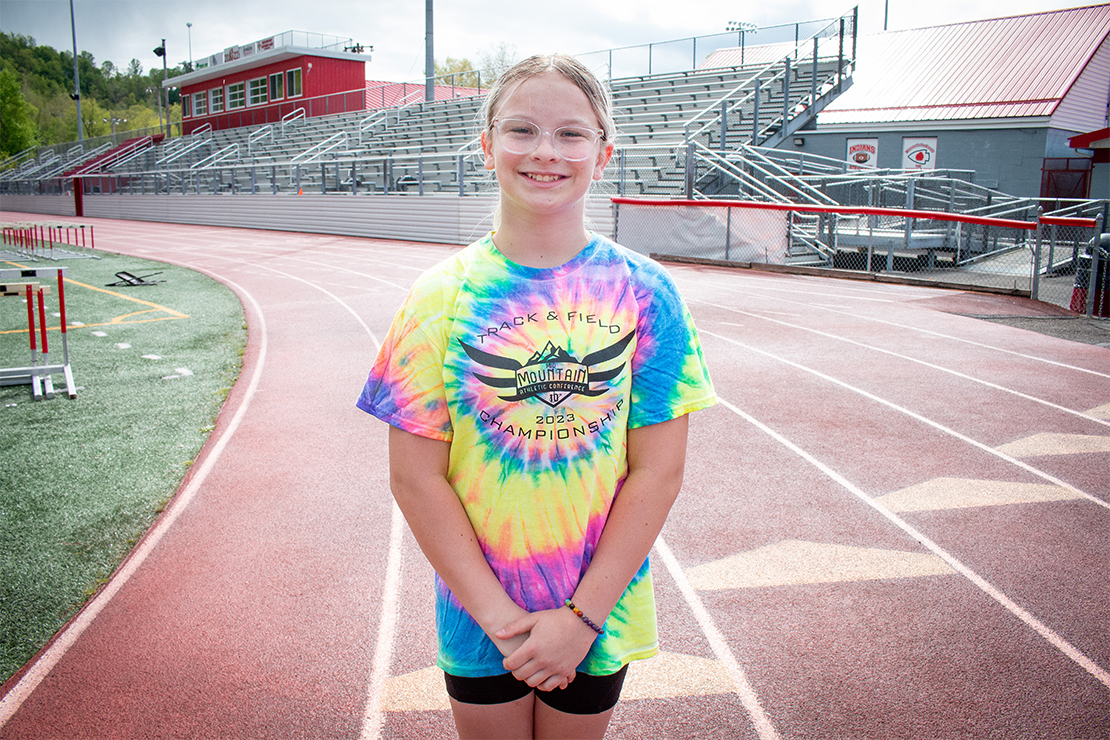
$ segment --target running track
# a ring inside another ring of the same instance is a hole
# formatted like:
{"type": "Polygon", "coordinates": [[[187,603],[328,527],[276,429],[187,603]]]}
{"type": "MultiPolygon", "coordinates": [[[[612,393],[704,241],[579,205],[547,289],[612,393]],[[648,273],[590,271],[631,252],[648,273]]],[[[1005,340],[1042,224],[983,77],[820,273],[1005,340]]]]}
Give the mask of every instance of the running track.
{"type": "MultiPolygon", "coordinates": [[[[1110,738],[1110,351],[956,315],[1035,314],[1046,309],[1016,298],[677,265],[671,267],[699,326],[721,405],[694,415],[685,488],[653,553],[663,654],[634,667],[610,729],[611,738],[1078,739],[1110,738]]],[[[242,373],[212,437],[174,502],[109,585],[41,655],[7,685],[0,706],[1,738],[436,738],[452,736],[452,726],[434,657],[430,572],[387,493],[386,428],[353,407],[380,338],[414,277],[454,248],[434,245],[287,233],[91,219],[99,248],[181,264],[214,276],[237,292],[247,311],[251,335],[242,373]]]]}

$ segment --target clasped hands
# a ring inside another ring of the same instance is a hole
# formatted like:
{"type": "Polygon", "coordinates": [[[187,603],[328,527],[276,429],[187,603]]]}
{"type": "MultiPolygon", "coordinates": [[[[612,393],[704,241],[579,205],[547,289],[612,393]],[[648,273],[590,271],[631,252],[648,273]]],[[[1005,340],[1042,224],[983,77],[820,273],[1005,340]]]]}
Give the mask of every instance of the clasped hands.
{"type": "Polygon", "coordinates": [[[525,614],[511,621],[495,632],[496,643],[506,657],[502,665],[518,679],[542,691],[566,688],[575,676],[577,667],[587,654],[597,634],[568,608],[557,608],[525,614]]]}

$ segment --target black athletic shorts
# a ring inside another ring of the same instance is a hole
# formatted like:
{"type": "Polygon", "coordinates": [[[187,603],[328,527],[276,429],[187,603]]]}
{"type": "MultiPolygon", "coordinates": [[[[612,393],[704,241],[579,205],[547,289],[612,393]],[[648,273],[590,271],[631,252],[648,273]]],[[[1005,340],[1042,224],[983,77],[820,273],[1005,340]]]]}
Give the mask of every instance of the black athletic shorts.
{"type": "Polygon", "coordinates": [[[509,673],[486,677],[460,677],[445,673],[446,688],[450,697],[461,703],[488,705],[510,702],[522,698],[535,691],[537,699],[554,709],[565,713],[585,715],[602,713],[614,707],[619,699],[627,669],[626,664],[618,672],[609,675],[595,676],[579,672],[566,689],[557,689],[550,691],[537,691],[509,673]]]}

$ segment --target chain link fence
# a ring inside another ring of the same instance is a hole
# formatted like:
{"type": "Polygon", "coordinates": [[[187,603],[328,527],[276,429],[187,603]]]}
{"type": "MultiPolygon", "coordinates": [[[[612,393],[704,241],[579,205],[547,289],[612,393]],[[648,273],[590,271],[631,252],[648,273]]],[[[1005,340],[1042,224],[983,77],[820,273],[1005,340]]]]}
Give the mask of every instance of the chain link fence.
{"type": "Polygon", "coordinates": [[[1068,308],[1076,313],[1091,316],[1110,317],[1110,233],[1102,233],[1102,214],[1092,218],[1060,217],[1044,216],[1039,222],[1036,256],[1037,269],[1033,272],[1034,282],[1031,292],[1033,298],[1068,308]]]}
{"type": "Polygon", "coordinates": [[[1096,316],[1110,315],[1110,310],[1099,314],[1100,306],[1110,306],[1110,296],[1102,287],[1110,268],[1110,253],[1093,249],[1101,219],[1047,218],[1039,222],[922,211],[730,201],[655,201],[616,197],[616,240],[641,253],[702,260],[824,268],[911,278],[949,287],[970,287],[1027,296],[1087,314],[1091,302],[1096,316]]]}

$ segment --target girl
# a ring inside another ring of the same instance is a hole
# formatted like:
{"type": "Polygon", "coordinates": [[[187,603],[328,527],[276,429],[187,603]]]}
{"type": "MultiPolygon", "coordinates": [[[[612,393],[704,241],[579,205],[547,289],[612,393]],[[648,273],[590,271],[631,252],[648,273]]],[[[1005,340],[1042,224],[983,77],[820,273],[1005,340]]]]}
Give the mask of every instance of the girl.
{"type": "Polygon", "coordinates": [[[654,600],[647,556],[679,491],[683,473],[689,412],[711,406],[715,397],[690,316],[669,277],[657,264],[585,229],[584,202],[592,181],[600,180],[613,151],[615,133],[608,93],[590,71],[570,56],[535,56],[510,68],[488,93],[481,141],[487,169],[495,170],[500,189],[500,218],[496,230],[420,277],[396,317],[357,405],[388,423],[391,490],[423,552],[435,569],[439,667],[444,669],[456,726],[462,738],[603,738],[630,662],[657,653],[654,600]]]}

